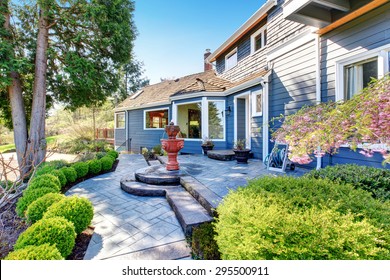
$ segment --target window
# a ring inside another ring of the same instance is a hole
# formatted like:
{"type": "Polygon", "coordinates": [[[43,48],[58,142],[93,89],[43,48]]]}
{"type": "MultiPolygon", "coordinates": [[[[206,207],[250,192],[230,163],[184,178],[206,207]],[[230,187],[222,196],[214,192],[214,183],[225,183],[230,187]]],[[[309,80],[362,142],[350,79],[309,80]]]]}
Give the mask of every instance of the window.
{"type": "Polygon", "coordinates": [[[208,101],[208,134],[210,139],[216,140],[218,139],[223,140],[224,138],[225,132],[224,128],[225,128],[224,114],[225,106],[225,102],[223,101],[208,101]]]}
{"type": "Polygon", "coordinates": [[[237,48],[236,48],[227,55],[226,54],[225,61],[225,70],[228,70],[232,68],[236,65],[237,65],[237,48]]]}
{"type": "Polygon", "coordinates": [[[389,72],[389,68],[390,60],[389,56],[390,50],[390,44],[371,50],[362,50],[362,52],[356,55],[342,59],[336,62],[335,96],[337,101],[350,99],[368,85],[372,78],[382,78],[385,74],[389,72]]]}
{"type": "Polygon", "coordinates": [[[260,90],[254,91],[252,94],[252,116],[262,116],[263,110],[263,92],[261,88],[260,90]]]}
{"type": "Polygon", "coordinates": [[[116,113],[115,116],[115,128],[119,129],[121,128],[125,128],[125,112],[120,112],[122,113],[116,113]]]}
{"type": "Polygon", "coordinates": [[[267,32],[265,26],[261,28],[252,35],[251,36],[251,54],[252,54],[266,46],[267,40],[267,32]]]}
{"type": "Polygon", "coordinates": [[[144,129],[160,129],[165,128],[165,127],[168,123],[168,109],[161,109],[157,110],[145,110],[144,113],[144,125],[144,129]]]}
{"type": "Polygon", "coordinates": [[[180,127],[180,133],[183,138],[196,139],[202,139],[202,128],[201,124],[202,114],[201,110],[202,106],[200,101],[196,103],[182,104],[177,106],[177,123],[180,127]]]}
{"type": "Polygon", "coordinates": [[[377,57],[375,58],[363,61],[350,65],[344,66],[344,87],[345,85],[344,94],[344,100],[350,99],[368,85],[372,78],[378,78],[378,61],[377,57]]]}

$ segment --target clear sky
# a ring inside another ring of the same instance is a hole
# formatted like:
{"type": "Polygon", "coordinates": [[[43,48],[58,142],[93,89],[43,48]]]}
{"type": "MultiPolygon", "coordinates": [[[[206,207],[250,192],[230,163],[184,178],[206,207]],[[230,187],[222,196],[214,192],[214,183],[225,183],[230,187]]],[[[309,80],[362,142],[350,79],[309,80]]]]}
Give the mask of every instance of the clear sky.
{"type": "Polygon", "coordinates": [[[203,71],[203,54],[208,47],[212,52],[231,36],[242,24],[262,6],[265,0],[135,0],[135,23],[139,33],[135,43],[134,51],[136,59],[144,63],[145,76],[150,79],[151,84],[160,82],[160,78],[166,78],[179,77],[203,71]]]}

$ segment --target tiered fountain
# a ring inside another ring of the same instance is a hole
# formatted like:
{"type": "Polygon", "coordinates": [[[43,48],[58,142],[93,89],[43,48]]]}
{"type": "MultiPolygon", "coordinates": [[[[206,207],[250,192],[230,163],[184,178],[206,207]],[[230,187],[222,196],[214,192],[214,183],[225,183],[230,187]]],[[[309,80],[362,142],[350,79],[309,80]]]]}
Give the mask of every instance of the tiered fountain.
{"type": "Polygon", "coordinates": [[[184,147],[184,140],[182,139],[177,139],[176,137],[180,130],[180,128],[178,125],[174,125],[173,121],[171,121],[165,128],[165,130],[168,136],[168,139],[161,139],[162,147],[168,154],[168,161],[166,165],[166,170],[171,171],[179,170],[179,164],[177,160],[177,156],[179,151],[184,147]]]}

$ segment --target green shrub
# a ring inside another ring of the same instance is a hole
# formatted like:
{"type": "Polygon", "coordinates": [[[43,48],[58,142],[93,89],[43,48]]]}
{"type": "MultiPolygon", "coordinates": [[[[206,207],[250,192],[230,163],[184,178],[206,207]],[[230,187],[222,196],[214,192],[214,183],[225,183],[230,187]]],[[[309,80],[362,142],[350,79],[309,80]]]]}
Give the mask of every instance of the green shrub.
{"type": "Polygon", "coordinates": [[[57,192],[59,192],[61,188],[61,184],[59,179],[55,176],[50,174],[44,174],[34,178],[28,186],[28,189],[31,190],[41,188],[52,188],[57,192]]]}
{"type": "Polygon", "coordinates": [[[235,192],[231,192],[217,208],[218,216],[215,228],[217,233],[215,237],[223,259],[386,259],[390,258],[390,243],[389,224],[390,204],[380,202],[372,198],[369,193],[362,190],[357,190],[348,185],[341,185],[325,180],[319,180],[304,178],[280,177],[275,178],[265,177],[260,179],[251,181],[246,188],[240,188],[235,192]]]}
{"type": "Polygon", "coordinates": [[[114,159],[110,156],[106,156],[100,159],[101,164],[101,168],[103,171],[107,171],[112,169],[113,164],[115,160],[116,159],[114,159]]]}
{"type": "Polygon", "coordinates": [[[42,245],[47,243],[51,245],[55,245],[63,257],[65,258],[71,253],[73,248],[75,244],[75,240],[76,234],[74,229],[74,225],[66,219],[62,217],[56,217],[54,218],[42,219],[37,222],[31,226],[24,232],[20,234],[15,244],[14,249],[18,250],[27,246],[32,245],[42,245]]]}
{"type": "Polygon", "coordinates": [[[111,150],[107,152],[107,155],[109,155],[113,157],[115,159],[117,159],[119,155],[119,153],[118,152],[114,150],[111,150]]]}
{"type": "Polygon", "coordinates": [[[44,219],[48,218],[57,217],[64,217],[70,221],[74,224],[76,233],[79,234],[89,225],[93,217],[93,208],[92,204],[88,199],[75,196],[71,196],[73,197],[68,197],[56,203],[49,207],[44,215],[44,219]]]}
{"type": "Polygon", "coordinates": [[[71,166],[76,170],[77,176],[79,178],[81,178],[87,175],[89,170],[89,168],[88,163],[84,162],[79,162],[75,163],[71,166]]]}
{"type": "Polygon", "coordinates": [[[96,159],[100,159],[104,157],[104,155],[105,157],[107,153],[105,152],[97,152],[95,156],[96,159]]]}
{"type": "Polygon", "coordinates": [[[52,188],[41,188],[37,189],[28,189],[24,192],[22,197],[18,199],[16,206],[16,211],[19,217],[23,218],[25,216],[25,212],[30,204],[39,198],[49,193],[58,193],[52,188]]]}
{"type": "Polygon", "coordinates": [[[61,256],[61,254],[55,245],[45,244],[43,244],[38,246],[30,245],[12,252],[8,254],[8,256],[4,259],[7,260],[61,260],[65,259],[61,256]]]}
{"type": "Polygon", "coordinates": [[[32,223],[34,223],[41,219],[49,207],[55,203],[65,198],[65,196],[61,194],[55,193],[48,193],[32,202],[27,208],[26,215],[27,220],[32,223]]]}
{"type": "Polygon", "coordinates": [[[343,164],[345,165],[326,166],[328,167],[318,170],[314,170],[304,176],[311,178],[326,178],[336,182],[344,183],[348,183],[352,185],[356,188],[361,188],[370,192],[374,198],[377,198],[383,200],[390,200],[390,169],[383,169],[365,166],[360,166],[353,164],[343,164]]]}
{"type": "Polygon", "coordinates": [[[100,173],[101,169],[102,169],[101,162],[99,160],[95,159],[88,161],[89,167],[89,172],[92,174],[96,174],[100,173]]]}
{"type": "Polygon", "coordinates": [[[72,167],[64,167],[60,169],[62,171],[66,178],[68,183],[72,183],[76,181],[77,177],[77,173],[75,169],[72,167]]]}
{"type": "Polygon", "coordinates": [[[62,188],[63,187],[66,185],[67,181],[66,177],[63,172],[62,170],[54,170],[50,172],[50,174],[56,176],[59,180],[62,188]]]}
{"type": "Polygon", "coordinates": [[[214,224],[210,223],[204,223],[198,227],[194,228],[192,233],[192,237],[191,244],[193,257],[196,259],[213,260],[220,260],[220,255],[218,247],[214,237],[216,235],[214,227],[214,224]]]}
{"type": "Polygon", "coordinates": [[[36,175],[40,175],[45,174],[52,173],[53,170],[55,170],[59,169],[68,165],[68,163],[64,160],[55,160],[53,161],[47,161],[41,164],[37,170],[36,173],[36,175]]]}

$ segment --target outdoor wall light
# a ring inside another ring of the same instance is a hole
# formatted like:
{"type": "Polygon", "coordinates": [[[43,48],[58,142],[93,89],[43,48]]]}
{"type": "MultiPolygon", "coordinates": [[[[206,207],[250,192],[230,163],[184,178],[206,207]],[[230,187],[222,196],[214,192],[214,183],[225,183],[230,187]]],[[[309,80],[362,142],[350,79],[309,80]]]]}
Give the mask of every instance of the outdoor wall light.
{"type": "Polygon", "coordinates": [[[229,106],[225,109],[226,115],[227,116],[229,116],[231,112],[231,107],[229,106]]]}

